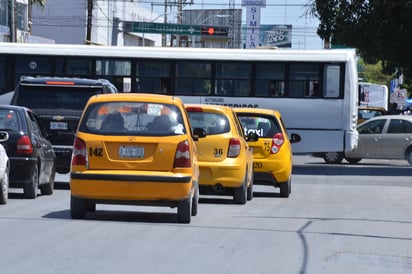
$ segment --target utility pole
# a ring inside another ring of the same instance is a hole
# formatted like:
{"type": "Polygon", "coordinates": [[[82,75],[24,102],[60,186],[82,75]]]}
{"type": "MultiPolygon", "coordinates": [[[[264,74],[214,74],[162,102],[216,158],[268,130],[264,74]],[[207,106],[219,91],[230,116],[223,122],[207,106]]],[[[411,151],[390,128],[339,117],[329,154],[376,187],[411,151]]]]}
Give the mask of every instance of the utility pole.
{"type": "Polygon", "coordinates": [[[17,31],[16,12],[16,0],[9,0],[9,19],[10,17],[9,23],[10,41],[11,42],[15,42],[17,41],[16,37],[17,35],[17,31]]]}
{"type": "Polygon", "coordinates": [[[86,35],[86,43],[88,43],[88,44],[92,42],[91,36],[92,26],[92,22],[93,14],[92,16],[93,10],[93,8],[94,0],[87,0],[87,18],[86,35]]]}
{"type": "Polygon", "coordinates": [[[228,48],[234,48],[235,32],[235,0],[229,0],[229,24],[228,43],[228,48]]]}

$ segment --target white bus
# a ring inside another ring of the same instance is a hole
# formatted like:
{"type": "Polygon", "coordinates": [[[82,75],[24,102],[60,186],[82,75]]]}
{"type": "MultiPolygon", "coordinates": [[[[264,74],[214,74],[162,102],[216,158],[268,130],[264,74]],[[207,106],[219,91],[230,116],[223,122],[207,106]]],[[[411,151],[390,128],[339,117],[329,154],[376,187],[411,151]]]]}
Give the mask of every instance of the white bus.
{"type": "Polygon", "coordinates": [[[289,134],[296,133],[301,136],[302,141],[293,145],[293,153],[305,153],[343,151],[350,151],[356,146],[358,135],[356,129],[358,94],[358,80],[355,50],[291,50],[269,49],[231,49],[136,47],[120,47],[104,46],[28,44],[0,43],[0,94],[13,90],[21,76],[34,76],[39,75],[96,78],[105,78],[115,84],[120,91],[143,93],[163,93],[181,97],[187,103],[221,104],[235,107],[241,106],[277,109],[281,112],[289,134]]]}

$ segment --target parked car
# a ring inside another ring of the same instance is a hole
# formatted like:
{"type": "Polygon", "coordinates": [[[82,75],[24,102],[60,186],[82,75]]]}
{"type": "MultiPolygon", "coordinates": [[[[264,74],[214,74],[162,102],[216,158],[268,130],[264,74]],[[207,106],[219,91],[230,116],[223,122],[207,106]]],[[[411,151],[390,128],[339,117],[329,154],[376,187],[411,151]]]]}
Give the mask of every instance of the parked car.
{"type": "Polygon", "coordinates": [[[288,198],[291,192],[292,172],[292,150],[291,143],[295,143],[300,141],[300,135],[296,134],[292,134],[290,140],[280,113],[275,110],[256,108],[234,108],[242,124],[246,133],[255,132],[259,137],[257,141],[250,141],[248,142],[253,151],[254,161],[254,184],[273,186],[280,189],[280,195],[288,198]]]}
{"type": "MultiPolygon", "coordinates": [[[[6,204],[8,200],[9,179],[9,175],[10,165],[8,156],[6,151],[4,147],[0,143],[0,197],[0,204],[6,204]]],[[[0,137],[0,142],[2,141],[6,141],[8,138],[8,134],[1,134],[0,137]]]]}
{"type": "Polygon", "coordinates": [[[358,117],[357,124],[359,124],[373,117],[384,115],[388,114],[386,113],[388,112],[384,109],[386,108],[376,107],[358,107],[358,117]]]}
{"type": "Polygon", "coordinates": [[[245,136],[243,129],[238,118],[232,108],[226,106],[187,104],[186,106],[192,126],[196,128],[201,128],[205,130],[207,135],[205,138],[198,141],[197,146],[199,154],[198,158],[199,162],[200,175],[199,179],[200,193],[205,194],[232,195],[235,203],[240,204],[244,204],[253,198],[253,155],[246,139],[249,138],[257,140],[256,133],[251,137],[245,136]]]}
{"type": "Polygon", "coordinates": [[[25,107],[8,105],[0,105],[0,137],[1,143],[7,152],[10,163],[9,187],[22,187],[24,191],[24,195],[29,198],[36,198],[39,187],[42,195],[52,195],[54,187],[56,157],[50,141],[47,140],[45,131],[41,126],[37,117],[33,111],[25,107]],[[8,139],[3,137],[8,135],[8,139]]]}
{"type": "Polygon", "coordinates": [[[70,211],[72,219],[80,219],[85,218],[87,212],[92,212],[96,210],[96,203],[135,204],[177,207],[177,220],[182,223],[189,223],[192,216],[197,215],[199,193],[198,184],[199,170],[195,142],[200,137],[205,137],[205,132],[201,129],[195,129],[192,134],[188,117],[182,102],[179,98],[170,96],[148,94],[125,93],[121,94],[108,94],[91,97],[86,106],[81,118],[74,142],[74,148],[71,169],[70,184],[71,196],[70,211]]]}
{"type": "Polygon", "coordinates": [[[359,140],[357,148],[350,152],[331,152],[324,155],[324,160],[328,163],[340,163],[344,158],[351,163],[356,163],[360,161],[364,158],[377,159],[405,159],[412,166],[412,116],[406,115],[386,115],[382,116],[374,117],[362,123],[358,126],[359,140]]]}
{"type": "Polygon", "coordinates": [[[70,164],[72,152],[72,147],[75,133],[81,113],[88,99],[95,94],[116,93],[117,89],[113,84],[106,80],[102,79],[70,78],[66,77],[26,77],[21,79],[17,85],[13,96],[11,100],[11,105],[18,105],[27,107],[33,110],[38,116],[42,125],[46,130],[48,138],[51,142],[57,157],[56,166],[57,173],[68,173],[70,170],[70,164]]]}

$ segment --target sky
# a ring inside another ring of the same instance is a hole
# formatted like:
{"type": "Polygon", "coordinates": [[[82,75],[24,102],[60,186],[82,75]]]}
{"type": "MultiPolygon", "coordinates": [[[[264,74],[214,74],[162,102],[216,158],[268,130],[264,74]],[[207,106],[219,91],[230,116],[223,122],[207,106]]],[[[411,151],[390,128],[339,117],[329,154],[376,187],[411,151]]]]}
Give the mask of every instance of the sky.
{"type": "MultiPolygon", "coordinates": [[[[321,40],[316,33],[318,22],[317,18],[309,18],[305,17],[305,6],[310,0],[266,0],[266,7],[262,7],[260,15],[261,18],[260,25],[269,24],[271,25],[286,24],[292,25],[292,48],[299,49],[320,49],[323,45],[321,40]]],[[[183,7],[184,10],[189,9],[229,9],[229,0],[192,0],[194,4],[188,4],[183,7]]],[[[159,14],[164,13],[164,1],[160,0],[140,0],[143,5],[145,2],[149,9],[152,9],[159,14]]],[[[235,5],[234,8],[237,9],[242,8],[241,4],[242,0],[234,0],[235,5]]],[[[246,24],[246,12],[244,7],[242,13],[242,24],[246,24]]],[[[176,0],[169,0],[169,3],[179,2],[176,0]]],[[[176,8],[170,7],[171,11],[176,11],[176,8]]],[[[189,3],[190,0],[185,1],[189,3]]]]}

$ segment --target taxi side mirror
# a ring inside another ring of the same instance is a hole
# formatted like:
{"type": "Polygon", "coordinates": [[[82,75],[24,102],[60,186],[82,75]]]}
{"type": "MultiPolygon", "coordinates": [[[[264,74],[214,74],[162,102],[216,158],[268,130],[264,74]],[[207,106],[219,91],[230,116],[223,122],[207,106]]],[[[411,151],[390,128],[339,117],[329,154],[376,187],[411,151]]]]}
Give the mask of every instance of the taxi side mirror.
{"type": "Polygon", "coordinates": [[[258,140],[259,139],[259,135],[254,131],[249,132],[246,136],[246,141],[250,142],[254,142],[258,140]]]}
{"type": "Polygon", "coordinates": [[[199,138],[203,138],[207,136],[205,135],[207,135],[205,130],[201,128],[194,128],[193,131],[193,138],[196,142],[199,138]]]}

